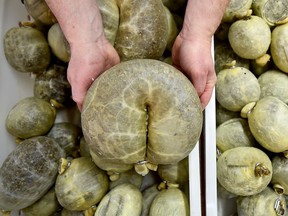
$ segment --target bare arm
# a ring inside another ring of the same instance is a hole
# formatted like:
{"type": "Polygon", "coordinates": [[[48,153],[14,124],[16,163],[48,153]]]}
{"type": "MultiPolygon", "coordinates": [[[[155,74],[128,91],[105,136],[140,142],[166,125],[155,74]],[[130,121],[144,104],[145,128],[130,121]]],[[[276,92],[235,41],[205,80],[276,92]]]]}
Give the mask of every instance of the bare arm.
{"type": "Polygon", "coordinates": [[[69,1],[65,0],[46,0],[49,7],[53,13],[56,17],[67,39],[70,44],[82,42],[82,43],[96,41],[100,39],[103,35],[103,31],[102,20],[100,12],[96,4],[96,0],[87,0],[81,1],[73,0],[69,1]]]}
{"type": "Polygon", "coordinates": [[[119,57],[116,51],[106,38],[104,32],[101,15],[95,0],[56,0],[46,0],[47,4],[57,19],[66,38],[69,43],[71,51],[71,57],[68,68],[68,74],[67,76],[72,88],[72,96],[81,111],[84,98],[88,89],[94,80],[103,72],[120,61],[119,57]]]}
{"type": "Polygon", "coordinates": [[[191,38],[199,37],[202,38],[206,36],[207,38],[211,38],[214,34],[218,27],[220,23],[226,7],[229,0],[188,0],[185,15],[182,31],[183,37],[191,38]]]}
{"type": "Polygon", "coordinates": [[[188,0],[184,20],[183,27],[176,39],[172,51],[173,64],[185,73],[192,82],[201,100],[203,108],[206,107],[212,95],[213,89],[216,83],[216,76],[211,51],[212,38],[220,23],[228,2],[228,0],[188,0]]]}

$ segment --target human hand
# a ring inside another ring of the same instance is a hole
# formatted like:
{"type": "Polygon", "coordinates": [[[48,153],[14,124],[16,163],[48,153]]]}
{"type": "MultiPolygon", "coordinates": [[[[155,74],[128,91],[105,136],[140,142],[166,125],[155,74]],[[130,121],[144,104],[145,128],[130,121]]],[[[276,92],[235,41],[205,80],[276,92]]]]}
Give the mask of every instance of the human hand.
{"type": "Polygon", "coordinates": [[[211,46],[212,38],[197,38],[187,39],[183,37],[180,33],[177,37],[174,43],[172,50],[172,62],[174,66],[184,73],[191,81],[195,88],[200,98],[202,105],[203,109],[206,107],[210,100],[213,92],[213,89],[216,83],[217,78],[214,67],[211,51],[211,46]]]}
{"type": "Polygon", "coordinates": [[[81,112],[82,109],[83,101],[87,91],[95,79],[103,72],[121,61],[118,54],[114,48],[108,41],[105,37],[103,37],[95,42],[78,44],[70,44],[71,53],[71,57],[69,63],[67,73],[67,77],[72,89],[72,99],[76,102],[78,107],[81,112]]]}

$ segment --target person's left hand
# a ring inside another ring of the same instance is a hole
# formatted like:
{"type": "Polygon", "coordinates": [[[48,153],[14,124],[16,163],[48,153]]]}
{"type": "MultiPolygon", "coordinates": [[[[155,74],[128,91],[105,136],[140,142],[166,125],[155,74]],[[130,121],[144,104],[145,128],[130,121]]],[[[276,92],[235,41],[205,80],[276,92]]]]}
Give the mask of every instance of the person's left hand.
{"type": "Polygon", "coordinates": [[[211,98],[213,91],[217,78],[214,66],[211,50],[211,44],[212,38],[185,39],[180,33],[177,37],[174,43],[172,50],[172,61],[173,65],[185,74],[190,79],[196,90],[200,98],[202,105],[203,109],[206,107],[211,98]]]}
{"type": "Polygon", "coordinates": [[[76,102],[78,107],[81,112],[82,109],[83,101],[87,91],[95,79],[103,72],[116,64],[118,64],[120,61],[118,54],[114,48],[108,41],[106,38],[94,42],[82,44],[70,44],[71,52],[71,56],[68,67],[67,73],[67,77],[72,89],[72,99],[76,102]]]}

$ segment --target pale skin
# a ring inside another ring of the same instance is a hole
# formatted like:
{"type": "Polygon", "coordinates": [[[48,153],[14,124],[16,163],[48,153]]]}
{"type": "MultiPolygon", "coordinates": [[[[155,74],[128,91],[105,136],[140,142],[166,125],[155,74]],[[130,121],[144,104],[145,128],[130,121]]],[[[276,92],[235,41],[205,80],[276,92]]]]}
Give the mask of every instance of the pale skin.
{"type": "MultiPolygon", "coordinates": [[[[102,73],[109,68],[119,63],[120,59],[115,49],[108,41],[105,37],[103,28],[101,15],[95,0],[56,0],[45,0],[58,21],[65,36],[69,43],[71,50],[71,57],[68,67],[67,76],[72,88],[72,96],[81,112],[83,101],[87,91],[94,80],[102,73]]],[[[213,36],[219,25],[229,0],[188,0],[184,20],[183,27],[176,39],[172,51],[172,59],[173,65],[182,71],[191,80],[199,96],[204,109],[210,101],[217,78],[215,72],[211,50],[211,45],[213,36]]]]}
{"type": "Polygon", "coordinates": [[[228,0],[188,0],[182,29],[175,41],[172,51],[172,64],[186,74],[193,84],[200,98],[204,110],[211,98],[215,84],[217,79],[211,52],[212,38],[220,23],[226,7],[228,3],[228,0]]]}

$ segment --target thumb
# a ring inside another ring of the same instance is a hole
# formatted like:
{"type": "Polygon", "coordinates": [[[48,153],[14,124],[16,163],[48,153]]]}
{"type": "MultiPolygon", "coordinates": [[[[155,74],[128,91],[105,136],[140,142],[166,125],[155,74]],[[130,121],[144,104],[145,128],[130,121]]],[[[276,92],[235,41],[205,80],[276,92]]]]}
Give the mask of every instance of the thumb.
{"type": "Polygon", "coordinates": [[[207,77],[205,74],[203,77],[203,71],[195,70],[194,69],[193,73],[190,73],[188,74],[189,78],[191,81],[194,87],[197,92],[198,96],[201,96],[205,90],[207,81],[207,77]]]}
{"type": "Polygon", "coordinates": [[[72,94],[72,98],[74,102],[76,102],[77,105],[81,113],[82,109],[83,103],[85,96],[87,92],[87,91],[93,82],[95,80],[90,78],[84,79],[69,79],[69,76],[68,78],[69,82],[71,86],[72,94]]]}

